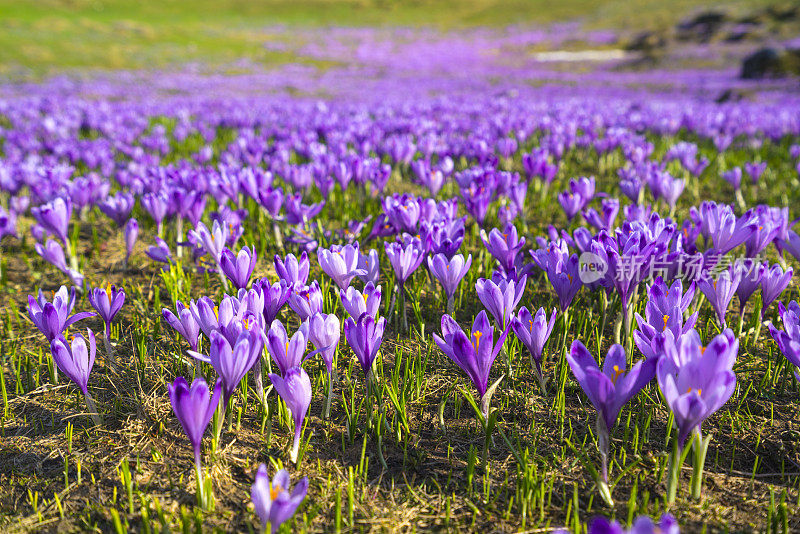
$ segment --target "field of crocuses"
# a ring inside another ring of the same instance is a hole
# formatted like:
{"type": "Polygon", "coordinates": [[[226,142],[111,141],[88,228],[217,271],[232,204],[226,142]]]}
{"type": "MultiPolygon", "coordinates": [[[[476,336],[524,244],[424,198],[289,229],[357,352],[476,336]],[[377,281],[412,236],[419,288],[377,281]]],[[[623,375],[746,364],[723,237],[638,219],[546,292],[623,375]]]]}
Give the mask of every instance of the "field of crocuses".
{"type": "MultiPolygon", "coordinates": [[[[800,199],[800,92],[795,78],[743,82],[729,60],[741,56],[740,44],[683,47],[663,68],[634,69],[618,57],[594,63],[536,59],[530,47],[564,45],[580,28],[566,24],[535,31],[518,28],[448,32],[407,28],[334,28],[297,33],[275,27],[272,48],[308,58],[268,68],[244,62],[232,70],[194,66],[169,71],[87,72],[0,84],[0,532],[368,532],[377,531],[574,532],[794,532],[800,529],[800,303],[794,271],[800,258],[800,236],[794,228],[800,199]]],[[[608,46],[614,34],[598,31],[581,34],[587,46],[608,46]]]]}

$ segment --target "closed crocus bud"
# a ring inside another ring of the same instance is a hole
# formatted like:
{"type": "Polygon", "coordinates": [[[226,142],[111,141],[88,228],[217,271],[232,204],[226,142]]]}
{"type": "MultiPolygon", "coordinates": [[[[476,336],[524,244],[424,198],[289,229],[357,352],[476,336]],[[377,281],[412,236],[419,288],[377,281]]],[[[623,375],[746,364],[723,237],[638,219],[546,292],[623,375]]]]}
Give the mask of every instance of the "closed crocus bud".
{"type": "Polygon", "coordinates": [[[139,232],[139,228],[138,221],[134,218],[129,219],[125,225],[124,236],[126,247],[125,265],[127,265],[132,254],[139,232]]]}
{"type": "Polygon", "coordinates": [[[333,369],[333,358],[341,336],[341,324],[337,316],[332,314],[317,313],[310,318],[308,324],[308,339],[320,353],[326,365],[329,375],[332,375],[333,369]]]}
{"type": "Polygon", "coordinates": [[[220,267],[223,273],[233,284],[238,289],[246,288],[257,261],[257,255],[254,249],[244,246],[235,256],[229,248],[223,249],[220,260],[220,267]]]}
{"type": "Polygon", "coordinates": [[[188,342],[192,350],[197,351],[200,332],[200,327],[189,308],[185,306],[182,302],[178,301],[176,305],[177,307],[177,315],[165,307],[162,311],[162,316],[166,322],[188,342]]]}
{"type": "Polygon", "coordinates": [[[302,427],[311,401],[312,393],[310,379],[306,372],[300,367],[293,367],[285,372],[285,376],[282,377],[276,374],[270,374],[269,377],[275,389],[290,410],[295,424],[295,431],[291,455],[291,461],[297,463],[302,427]]]}
{"type": "Polygon", "coordinates": [[[467,256],[466,262],[462,254],[456,254],[450,260],[443,254],[440,253],[428,258],[428,266],[430,271],[433,275],[440,283],[449,301],[453,297],[460,282],[467,273],[471,267],[472,259],[471,255],[467,256]]]}
{"type": "Polygon", "coordinates": [[[310,264],[308,258],[307,253],[303,252],[299,259],[293,254],[288,254],[285,259],[280,258],[277,254],[274,258],[274,265],[279,278],[285,282],[290,289],[296,285],[305,286],[307,283],[310,264]]]}
{"type": "Polygon", "coordinates": [[[358,269],[364,271],[364,274],[356,274],[363,283],[369,283],[378,284],[380,276],[380,269],[378,251],[374,249],[370,249],[366,254],[362,252],[359,253],[358,269]]]}
{"type": "Polygon", "coordinates": [[[366,378],[369,380],[371,376],[372,365],[376,357],[381,345],[385,327],[385,318],[381,318],[377,320],[365,312],[357,319],[350,318],[346,319],[344,327],[345,336],[349,345],[352,349],[358,359],[366,378]]]}
{"type": "Polygon", "coordinates": [[[518,282],[510,281],[499,281],[499,284],[491,280],[480,278],[476,283],[476,291],[481,302],[484,306],[493,316],[497,324],[501,329],[505,329],[508,325],[515,309],[524,293],[527,277],[523,276],[518,282]]]}
{"type": "Polygon", "coordinates": [[[284,375],[289,368],[301,366],[309,340],[309,323],[304,321],[290,339],[283,324],[279,321],[275,319],[272,323],[267,333],[267,347],[268,351],[278,367],[280,374],[284,375]]]}
{"type": "Polygon", "coordinates": [[[72,212],[72,201],[68,198],[64,198],[58,197],[53,200],[45,204],[32,208],[31,212],[35,219],[49,232],[57,237],[64,245],[68,245],[68,236],[69,222],[72,212]]]}

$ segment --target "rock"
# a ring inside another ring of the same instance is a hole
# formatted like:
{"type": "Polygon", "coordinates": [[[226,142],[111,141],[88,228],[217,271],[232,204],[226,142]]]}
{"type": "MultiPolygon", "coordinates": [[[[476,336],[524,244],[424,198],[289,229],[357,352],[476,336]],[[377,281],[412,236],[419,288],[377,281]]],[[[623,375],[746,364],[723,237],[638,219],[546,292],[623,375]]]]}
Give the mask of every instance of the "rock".
{"type": "Polygon", "coordinates": [[[800,75],[800,50],[788,49],[779,49],[766,47],[759,50],[750,55],[743,60],[740,77],[744,79],[755,79],[785,77],[792,75],[800,75]]]}
{"type": "Polygon", "coordinates": [[[677,28],[677,39],[685,41],[708,42],[715,36],[725,23],[729,21],[728,15],[722,12],[716,11],[707,11],[701,13],[690,19],[678,24],[677,28]]]}
{"type": "Polygon", "coordinates": [[[668,43],[668,38],[664,33],[652,31],[645,31],[634,36],[630,42],[625,45],[625,49],[631,51],[640,51],[648,54],[662,49],[666,47],[668,43]]]}

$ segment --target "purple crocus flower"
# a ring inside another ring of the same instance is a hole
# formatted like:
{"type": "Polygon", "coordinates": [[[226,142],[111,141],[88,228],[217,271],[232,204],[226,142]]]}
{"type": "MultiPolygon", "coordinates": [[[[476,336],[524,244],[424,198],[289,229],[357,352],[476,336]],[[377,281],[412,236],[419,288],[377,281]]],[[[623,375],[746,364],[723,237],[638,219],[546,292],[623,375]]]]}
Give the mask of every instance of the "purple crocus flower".
{"type": "Polygon", "coordinates": [[[548,321],[544,308],[540,306],[534,317],[524,305],[511,321],[511,328],[517,337],[525,346],[528,350],[531,358],[531,364],[544,393],[545,385],[541,365],[544,346],[547,342],[552,332],[557,314],[555,308],[548,321]]]}
{"type": "Polygon", "coordinates": [[[368,382],[372,375],[372,366],[381,345],[385,327],[385,318],[375,319],[371,315],[364,313],[355,320],[351,317],[345,320],[344,329],[345,336],[348,343],[357,357],[368,382]]]}
{"type": "Polygon", "coordinates": [[[155,237],[156,245],[151,246],[146,249],[145,254],[154,261],[170,265],[173,263],[172,255],[168,245],[162,238],[155,237]]]}
{"type": "Polygon", "coordinates": [[[644,318],[636,312],[635,318],[639,328],[633,333],[635,344],[647,359],[657,359],[658,355],[655,352],[654,343],[659,336],[666,335],[676,340],[695,326],[698,316],[698,312],[694,313],[684,321],[684,313],[691,303],[695,293],[695,283],[691,284],[684,294],[681,279],[676,280],[668,289],[662,277],[658,277],[648,289],[648,301],[646,305],[644,318]]]}
{"type": "Polygon", "coordinates": [[[735,167],[721,174],[722,178],[726,181],[732,186],[734,190],[739,190],[741,187],[742,171],[740,167],[735,167]]]}
{"type": "Polygon", "coordinates": [[[131,218],[126,222],[124,230],[124,237],[126,248],[126,253],[124,262],[126,266],[133,252],[134,246],[139,234],[139,227],[138,222],[135,218],[131,218]]]}
{"type": "Polygon", "coordinates": [[[742,277],[742,272],[732,267],[720,272],[716,278],[706,277],[702,277],[698,282],[697,286],[715,310],[719,324],[723,329],[726,325],[725,317],[727,309],[737,289],[742,277]]]}
{"type": "Polygon", "coordinates": [[[308,324],[308,339],[320,353],[328,371],[330,377],[333,373],[333,358],[341,336],[341,325],[337,315],[331,314],[317,313],[310,318],[308,324]]]}
{"type": "Polygon", "coordinates": [[[767,271],[765,271],[761,281],[761,289],[762,301],[761,316],[763,317],[769,307],[783,292],[788,286],[793,275],[793,270],[790,266],[785,272],[780,265],[776,264],[767,271]]]}
{"type": "Polygon", "coordinates": [[[760,287],[763,276],[767,269],[768,265],[766,262],[760,263],[753,260],[741,261],[736,263],[734,268],[742,275],[738,286],[735,292],[739,300],[739,307],[740,317],[743,315],[746,304],[756,289],[760,287]]]}
{"type": "Polygon", "coordinates": [[[356,275],[366,275],[368,271],[358,268],[359,257],[360,255],[358,243],[341,246],[333,246],[329,249],[319,248],[317,251],[319,264],[323,271],[331,277],[340,290],[345,290],[356,275]]]}
{"type": "Polygon", "coordinates": [[[427,259],[428,267],[431,273],[441,284],[447,298],[448,313],[453,314],[453,298],[456,290],[460,282],[470,269],[472,262],[472,258],[470,254],[465,261],[461,254],[456,254],[450,260],[443,254],[439,253],[434,256],[427,259]]]}
{"type": "Polygon", "coordinates": [[[753,184],[757,184],[767,167],[767,162],[745,162],[744,165],[745,170],[750,177],[753,184]]]}
{"type": "Polygon", "coordinates": [[[193,447],[198,490],[201,502],[205,502],[204,496],[204,478],[202,473],[201,456],[201,448],[203,435],[217,408],[222,394],[222,379],[217,380],[210,398],[208,385],[202,377],[195,378],[190,387],[185,378],[179,376],[173,383],[168,385],[168,392],[173,411],[193,447]]]}
{"type": "Polygon", "coordinates": [[[163,231],[163,219],[168,215],[169,201],[169,197],[164,193],[158,192],[160,193],[147,193],[141,197],[141,204],[153,219],[157,226],[157,234],[162,237],[163,231]]]}
{"type": "Polygon", "coordinates": [[[305,286],[307,282],[310,265],[307,254],[304,250],[299,259],[293,254],[288,254],[285,259],[280,258],[277,254],[274,258],[274,265],[279,278],[285,282],[287,286],[291,288],[296,285],[305,286]]]}
{"type": "Polygon", "coordinates": [[[224,409],[236,388],[249,370],[258,362],[261,356],[263,347],[262,335],[257,325],[247,325],[252,327],[242,329],[234,343],[230,343],[226,337],[220,331],[212,331],[210,337],[210,349],[208,361],[222,380],[223,388],[223,409],[224,409]]]}
{"type": "Polygon", "coordinates": [[[405,244],[394,242],[389,242],[385,243],[385,251],[393,268],[395,275],[400,286],[403,286],[405,282],[419,266],[424,258],[424,252],[421,242],[417,237],[405,244]]]}
{"type": "Polygon", "coordinates": [[[609,349],[601,370],[594,357],[579,340],[574,340],[569,354],[566,358],[574,375],[598,413],[597,425],[598,437],[598,444],[603,464],[603,481],[607,483],[607,460],[610,442],[609,438],[610,432],[616,423],[621,408],[647,384],[654,377],[658,360],[654,358],[639,361],[631,367],[630,371],[626,372],[627,367],[625,350],[621,345],[615,344],[609,349]]]}
{"type": "Polygon", "coordinates": [[[262,527],[262,534],[269,528],[270,534],[274,534],[278,532],[282,524],[292,517],[298,507],[306,497],[308,486],[308,477],[304,477],[291,489],[289,473],[284,469],[278,471],[272,481],[270,481],[265,464],[261,464],[256,474],[255,480],[251,489],[251,499],[255,510],[261,521],[262,527]]]}
{"type": "Polygon", "coordinates": [[[301,321],[305,321],[310,317],[315,314],[323,311],[323,299],[321,290],[317,282],[313,281],[309,286],[302,286],[296,285],[290,294],[288,300],[289,307],[299,316],[301,321]]]}
{"type": "Polygon", "coordinates": [[[285,375],[290,368],[298,367],[302,364],[304,355],[309,341],[309,323],[304,321],[290,339],[283,324],[279,321],[275,319],[272,323],[267,333],[267,347],[268,351],[277,365],[281,375],[285,375]]]}
{"type": "Polygon", "coordinates": [[[499,380],[489,387],[489,376],[491,368],[508,334],[508,326],[501,334],[494,344],[494,330],[485,311],[483,310],[475,317],[469,338],[451,316],[444,314],[441,320],[442,338],[433,333],[433,338],[440,350],[444,353],[466,373],[479,393],[481,401],[481,411],[484,419],[488,419],[491,396],[499,383],[499,380]]]}
{"type": "Polygon", "coordinates": [[[581,196],[569,191],[564,191],[558,195],[558,200],[568,219],[570,221],[580,212],[587,203],[584,200],[581,196]]]}
{"type": "Polygon", "coordinates": [[[31,209],[31,213],[41,226],[56,237],[66,246],[68,246],[68,236],[69,222],[72,212],[72,204],[69,198],[56,197],[56,198],[47,203],[31,209]]]}
{"type": "Polygon", "coordinates": [[[223,224],[221,225],[218,220],[214,220],[210,231],[204,223],[200,222],[197,226],[195,230],[190,231],[190,236],[192,236],[214,260],[216,266],[220,265],[221,258],[230,234],[230,228],[223,224]]]}
{"type": "MultiPolygon", "coordinates": [[[[790,301],[788,308],[784,306],[782,302],[778,303],[779,312],[784,330],[778,330],[770,321],[768,324],[769,331],[782,353],[793,366],[800,367],[800,306],[797,301],[790,301]]],[[[796,379],[800,381],[800,373],[794,372],[796,379]]]]}
{"type": "Polygon", "coordinates": [[[368,282],[364,288],[363,292],[359,291],[353,287],[348,287],[346,291],[340,291],[340,300],[345,310],[352,318],[356,319],[365,313],[377,319],[378,312],[380,307],[382,292],[381,286],[375,286],[372,282],[368,282]]]}
{"type": "Polygon", "coordinates": [[[738,353],[739,343],[731,329],[726,329],[705,347],[701,344],[699,334],[693,329],[674,343],[666,343],[656,371],[659,386],[666,401],[675,416],[675,422],[678,428],[678,443],[681,448],[689,434],[694,431],[699,433],[702,422],[719,409],[730,397],[735,389],[736,379],[732,369],[738,353]]]}
{"type": "Polygon", "coordinates": [[[129,218],[135,203],[135,198],[132,193],[121,192],[114,196],[108,196],[105,200],[98,204],[100,211],[113,220],[118,227],[122,227],[129,218]]]}
{"type": "Polygon", "coordinates": [[[493,316],[499,328],[504,329],[508,326],[515,309],[522,297],[525,288],[527,277],[523,276],[518,282],[501,280],[498,284],[495,281],[482,278],[478,279],[475,286],[477,294],[482,304],[493,316]]]}
{"type": "Polygon", "coordinates": [[[577,254],[573,254],[564,261],[559,261],[553,264],[547,266],[546,273],[551,284],[558,297],[561,311],[565,313],[575,296],[581,288],[583,284],[579,276],[579,259],[577,254]]]}
{"type": "Polygon", "coordinates": [[[50,343],[72,324],[82,319],[96,315],[90,312],[80,312],[70,316],[75,304],[75,292],[74,287],[68,290],[65,286],[61,286],[58,291],[54,293],[52,302],[48,302],[41,289],[36,300],[32,295],[28,295],[28,316],[31,321],[50,343]]]}
{"type": "Polygon", "coordinates": [[[46,261],[61,271],[69,277],[75,287],[82,289],[84,277],[79,271],[72,269],[67,265],[63,248],[61,244],[52,239],[48,239],[44,246],[40,243],[34,243],[34,250],[46,261]]]}
{"type": "Polygon", "coordinates": [[[197,351],[200,332],[200,327],[189,308],[185,306],[181,301],[176,302],[177,310],[177,315],[167,308],[162,308],[162,316],[167,323],[176,331],[189,343],[191,350],[197,351]]]}
{"type": "Polygon", "coordinates": [[[505,227],[503,232],[495,228],[487,235],[484,229],[479,234],[484,245],[490,253],[498,262],[503,269],[507,272],[514,269],[516,257],[519,252],[525,244],[525,238],[519,238],[516,227],[510,224],[505,227]]]}
{"type": "Polygon", "coordinates": [[[283,377],[276,374],[268,374],[275,389],[290,410],[295,423],[295,432],[290,457],[292,462],[297,463],[302,427],[312,396],[312,392],[310,379],[306,372],[300,367],[293,367],[285,372],[283,377]]]}
{"type": "Polygon", "coordinates": [[[366,274],[358,274],[359,279],[366,284],[369,283],[378,284],[380,276],[380,268],[378,251],[374,249],[370,249],[366,255],[362,252],[359,253],[358,268],[359,270],[363,270],[366,274]]]}
{"type": "Polygon", "coordinates": [[[50,344],[51,352],[54,361],[58,367],[70,380],[76,384],[84,395],[88,395],[88,381],[94,364],[96,352],[96,345],[94,333],[90,329],[86,329],[88,334],[86,338],[81,334],[72,337],[71,343],[67,343],[66,339],[60,335],[52,340],[50,344]]]}
{"type": "Polygon", "coordinates": [[[730,206],[711,202],[702,202],[700,209],[700,214],[702,222],[702,230],[713,242],[715,251],[720,254],[725,254],[746,241],[758,228],[757,218],[752,210],[748,210],[745,214],[737,218],[730,206]]]}
{"type": "Polygon", "coordinates": [[[106,338],[110,338],[110,329],[111,323],[116,315],[121,309],[125,301],[125,293],[122,288],[118,288],[114,285],[108,284],[106,288],[94,288],[88,293],[87,297],[91,305],[98,313],[105,323],[105,334],[106,338]]]}
{"type": "MultiPolygon", "coordinates": [[[[674,517],[669,514],[664,514],[657,525],[652,519],[646,516],[639,516],[633,523],[630,529],[624,529],[617,520],[612,522],[606,518],[601,516],[593,518],[589,525],[587,534],[680,534],[679,526],[674,517]]],[[[558,531],[558,534],[566,533],[566,531],[558,531]]]]}
{"type": "Polygon", "coordinates": [[[264,303],[263,312],[264,320],[265,324],[271,324],[276,318],[281,309],[287,303],[291,289],[284,280],[280,280],[270,285],[268,278],[261,278],[253,282],[253,288],[262,294],[264,303]]]}
{"type": "Polygon", "coordinates": [[[220,268],[224,274],[233,284],[238,289],[246,288],[257,261],[257,255],[254,248],[251,250],[248,246],[244,246],[235,256],[231,250],[227,247],[223,249],[220,260],[220,268]]]}

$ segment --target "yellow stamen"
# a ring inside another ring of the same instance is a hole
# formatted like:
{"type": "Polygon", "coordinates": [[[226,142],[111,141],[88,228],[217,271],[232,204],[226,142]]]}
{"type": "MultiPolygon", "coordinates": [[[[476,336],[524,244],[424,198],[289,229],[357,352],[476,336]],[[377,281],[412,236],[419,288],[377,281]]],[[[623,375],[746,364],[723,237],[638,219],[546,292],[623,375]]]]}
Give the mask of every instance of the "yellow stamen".
{"type": "Polygon", "coordinates": [[[215,316],[217,319],[218,321],[219,317],[219,313],[218,308],[216,305],[213,310],[214,310],[215,316]]]}
{"type": "Polygon", "coordinates": [[[701,354],[705,354],[703,353],[706,351],[707,347],[705,346],[701,346],[701,354]]]}
{"type": "Polygon", "coordinates": [[[282,489],[279,485],[274,485],[270,484],[270,497],[273,502],[277,498],[280,493],[282,489]]]}
{"type": "Polygon", "coordinates": [[[286,354],[288,354],[289,348],[289,342],[286,342],[285,345],[285,350],[286,354]]]}
{"type": "Polygon", "coordinates": [[[531,333],[533,329],[533,320],[531,320],[533,319],[529,320],[530,328],[531,333]]]}
{"type": "Polygon", "coordinates": [[[668,321],[670,318],[670,316],[668,315],[664,315],[663,317],[664,329],[666,329],[668,321]]]}
{"type": "Polygon", "coordinates": [[[613,365],[614,374],[611,380],[613,384],[615,384],[620,375],[624,373],[624,370],[621,370],[618,365],[613,365]]]}
{"type": "Polygon", "coordinates": [[[477,331],[473,333],[473,335],[475,338],[475,349],[477,353],[479,346],[479,342],[480,338],[483,334],[482,332],[478,331],[477,331]]]}
{"type": "Polygon", "coordinates": [[[366,305],[368,299],[368,295],[367,294],[363,294],[363,298],[366,305]]]}
{"type": "Polygon", "coordinates": [[[107,283],[107,286],[106,291],[109,303],[110,305],[112,301],[112,297],[111,284],[109,283],[107,283]]]}

